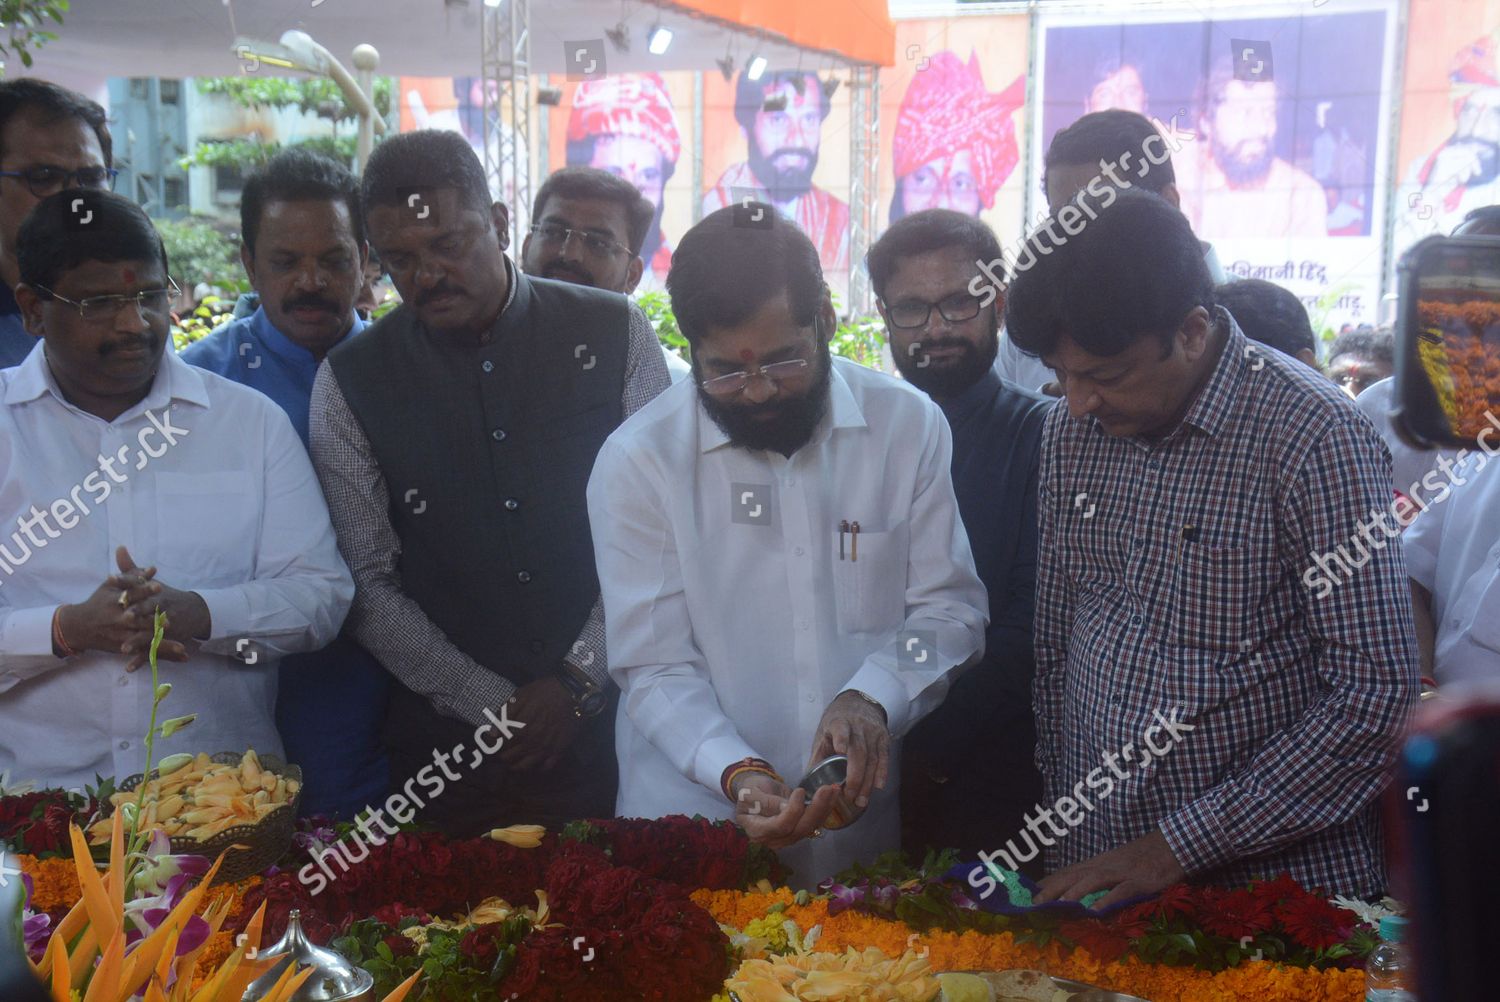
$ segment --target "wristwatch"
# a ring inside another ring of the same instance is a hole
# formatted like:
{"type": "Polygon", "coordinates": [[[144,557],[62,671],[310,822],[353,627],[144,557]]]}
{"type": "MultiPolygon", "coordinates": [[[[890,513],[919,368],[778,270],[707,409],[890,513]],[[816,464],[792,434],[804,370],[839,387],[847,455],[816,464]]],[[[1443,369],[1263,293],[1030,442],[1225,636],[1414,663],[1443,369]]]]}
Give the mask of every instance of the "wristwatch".
{"type": "Polygon", "coordinates": [[[564,660],[560,664],[557,674],[558,679],[573,698],[575,715],[581,719],[593,718],[603,711],[608,701],[608,697],[595,681],[579,668],[564,660]]]}

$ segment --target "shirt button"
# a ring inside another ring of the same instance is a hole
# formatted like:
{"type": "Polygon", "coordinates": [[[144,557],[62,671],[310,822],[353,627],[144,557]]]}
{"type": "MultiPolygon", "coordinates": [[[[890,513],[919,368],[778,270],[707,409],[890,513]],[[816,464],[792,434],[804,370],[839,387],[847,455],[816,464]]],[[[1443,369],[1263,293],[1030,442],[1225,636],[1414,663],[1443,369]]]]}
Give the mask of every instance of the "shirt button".
{"type": "Polygon", "coordinates": [[[816,698],[814,694],[809,694],[805,697],[807,702],[811,703],[815,702],[816,698]]]}
{"type": "Polygon", "coordinates": [[[118,748],[121,750],[128,750],[130,746],[129,741],[123,740],[118,743],[118,748]]]}
{"type": "Polygon", "coordinates": [[[482,361],[482,370],[486,373],[492,372],[494,368],[494,363],[489,360],[482,361]]]}
{"type": "Polygon", "coordinates": [[[793,548],[794,555],[799,556],[803,555],[805,551],[803,547],[799,545],[793,548]]]}
{"type": "Polygon", "coordinates": [[[796,482],[796,478],[792,477],[793,478],[788,478],[787,483],[788,486],[795,486],[797,481],[796,482]]]}
{"type": "Polygon", "coordinates": [[[1130,622],[1131,620],[1132,625],[1140,625],[1143,621],[1143,617],[1137,614],[1132,616],[1130,622]]]}
{"type": "Polygon", "coordinates": [[[127,686],[129,683],[129,676],[121,676],[118,681],[118,686],[123,687],[127,686]]]}
{"type": "Polygon", "coordinates": [[[1144,547],[1144,540],[1136,537],[1133,541],[1133,547],[1137,549],[1144,547]]]}
{"type": "Polygon", "coordinates": [[[497,442],[506,440],[506,432],[502,429],[497,428],[491,432],[492,438],[497,442]]]}
{"type": "Polygon", "coordinates": [[[797,620],[796,625],[799,630],[805,630],[809,628],[809,621],[804,618],[797,620]]]}
{"type": "Polygon", "coordinates": [[[531,574],[527,571],[523,570],[517,573],[517,580],[523,584],[529,583],[532,579],[531,574]]]}
{"type": "Polygon", "coordinates": [[[538,639],[530,641],[530,648],[533,653],[541,653],[544,649],[544,642],[538,639]]]}
{"type": "Polygon", "coordinates": [[[1160,468],[1160,464],[1158,460],[1153,459],[1148,461],[1148,468],[1155,470],[1160,468]]]}
{"type": "Polygon", "coordinates": [[[514,498],[509,498],[504,501],[504,507],[509,511],[516,511],[519,507],[519,502],[514,498]]]}
{"type": "Polygon", "coordinates": [[[1117,694],[1112,697],[1111,701],[1115,705],[1121,705],[1123,702],[1123,695],[1117,694]]]}

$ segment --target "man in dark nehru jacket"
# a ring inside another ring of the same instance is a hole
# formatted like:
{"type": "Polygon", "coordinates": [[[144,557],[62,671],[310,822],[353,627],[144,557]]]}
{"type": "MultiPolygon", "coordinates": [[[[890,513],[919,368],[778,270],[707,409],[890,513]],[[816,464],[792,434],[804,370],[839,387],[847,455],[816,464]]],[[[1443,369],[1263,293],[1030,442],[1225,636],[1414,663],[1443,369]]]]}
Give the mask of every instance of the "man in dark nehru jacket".
{"type": "Polygon", "coordinates": [[[617,781],[613,741],[614,695],[606,668],[603,621],[584,491],[596,454],[611,430],[670,383],[650,321],[622,295],[523,275],[503,253],[509,210],[491,199],[484,171],[468,143],[457,133],[426,130],[391,137],[374,150],[361,185],[368,235],[404,304],[329,354],[314,383],[311,423],[312,451],[358,592],[349,622],[354,635],[397,679],[387,724],[394,791],[411,806],[389,809],[398,822],[418,814],[459,836],[517,822],[556,826],[570,819],[612,815],[617,781]]]}

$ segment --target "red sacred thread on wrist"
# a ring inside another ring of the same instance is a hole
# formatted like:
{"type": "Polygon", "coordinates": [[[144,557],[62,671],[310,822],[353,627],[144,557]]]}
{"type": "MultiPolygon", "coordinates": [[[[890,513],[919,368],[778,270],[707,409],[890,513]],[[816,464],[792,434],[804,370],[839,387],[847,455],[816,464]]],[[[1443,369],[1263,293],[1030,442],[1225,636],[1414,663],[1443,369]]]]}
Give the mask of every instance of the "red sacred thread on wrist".
{"type": "Polygon", "coordinates": [[[772,765],[764,759],[749,757],[732,764],[725,769],[721,775],[721,790],[730,801],[734,802],[733,784],[740,774],[751,772],[761,773],[771,777],[778,782],[784,783],[783,778],[777,773],[772,765]]]}
{"type": "Polygon", "coordinates": [[[63,657],[74,657],[79,654],[67,643],[61,628],[60,618],[62,606],[60,604],[55,611],[52,621],[52,638],[54,647],[60,652],[63,657]]]}

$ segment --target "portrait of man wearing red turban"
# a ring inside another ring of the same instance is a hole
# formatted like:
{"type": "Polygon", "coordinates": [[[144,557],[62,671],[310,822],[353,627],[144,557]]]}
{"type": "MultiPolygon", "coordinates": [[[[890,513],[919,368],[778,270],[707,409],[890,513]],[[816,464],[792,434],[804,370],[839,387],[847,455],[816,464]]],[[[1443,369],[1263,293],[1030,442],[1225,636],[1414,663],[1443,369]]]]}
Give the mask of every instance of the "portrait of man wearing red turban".
{"type": "Polygon", "coordinates": [[[647,266],[642,286],[661,285],[670,267],[672,247],[660,230],[665,186],[672,177],[681,153],[681,139],[673,105],[662,77],[657,73],[617,75],[582,81],[575,92],[567,130],[567,166],[589,166],[606,170],[630,181],[655,208],[655,216],[640,253],[647,266]]]}
{"type": "Polygon", "coordinates": [[[891,224],[907,214],[931,208],[945,208],[976,216],[993,206],[996,193],[1018,163],[1019,155],[1013,113],[1024,104],[1025,78],[1023,74],[1001,93],[987,92],[977,58],[973,53],[966,65],[950,50],[931,55],[925,68],[916,72],[901,102],[892,142],[896,188],[889,214],[891,224]]]}

